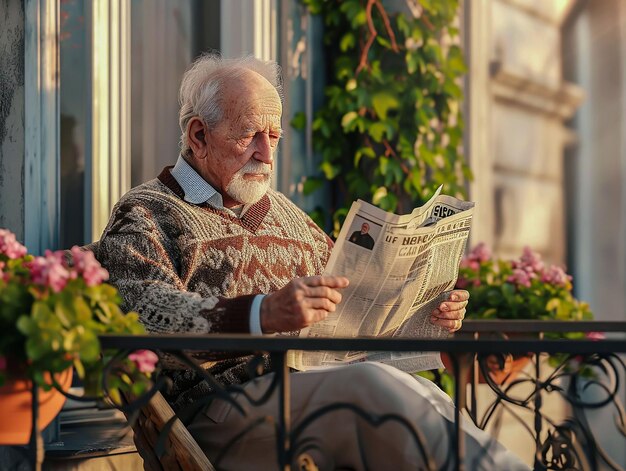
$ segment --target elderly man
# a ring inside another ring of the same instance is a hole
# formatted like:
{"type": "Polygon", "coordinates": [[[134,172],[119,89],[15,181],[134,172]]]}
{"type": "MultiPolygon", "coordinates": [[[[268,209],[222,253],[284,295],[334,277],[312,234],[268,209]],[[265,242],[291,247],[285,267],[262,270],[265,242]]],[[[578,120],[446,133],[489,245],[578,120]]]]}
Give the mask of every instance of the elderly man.
{"type": "MultiPolygon", "coordinates": [[[[341,300],[341,290],[350,282],[344,277],[321,276],[333,243],[305,214],[281,194],[270,189],[275,152],[281,136],[281,89],[277,66],[251,58],[223,60],[213,54],[199,58],[185,74],[180,91],[181,153],[174,167],[164,169],[157,178],[131,190],[117,204],[100,242],[99,257],[123,297],[125,309],[138,311],[148,331],[159,333],[267,333],[295,331],[325,318],[341,300]]],[[[295,426],[312,410],[338,401],[354,404],[374,414],[399,414],[427,437],[428,452],[443,464],[450,453],[446,439],[454,410],[448,398],[432,384],[380,364],[361,364],[320,372],[292,374],[292,418],[295,426]]],[[[326,415],[306,428],[300,439],[314,444],[314,457],[320,469],[416,469],[423,460],[408,430],[397,422],[374,428],[347,410],[326,415]]],[[[188,426],[209,458],[221,469],[276,469],[274,425],[258,419],[277,412],[276,397],[259,407],[251,407],[241,396],[239,400],[248,413],[244,416],[224,401],[216,400],[188,426]]],[[[250,380],[245,365],[247,358],[222,359],[207,365],[209,372],[225,384],[240,384],[255,397],[268,387],[272,373],[250,380]]],[[[514,469],[509,453],[483,433],[473,428],[467,435],[469,455],[489,469],[514,469]],[[497,464],[503,459],[507,460],[505,468],[497,464]]],[[[168,398],[176,410],[210,393],[210,387],[189,371],[168,371],[175,385],[168,398]]],[[[431,322],[455,330],[460,327],[468,297],[466,291],[454,291],[449,300],[434,311],[431,322]]]]}
{"type": "Polygon", "coordinates": [[[361,227],[360,231],[354,231],[350,236],[348,240],[353,243],[359,245],[363,247],[371,250],[374,245],[374,240],[369,233],[369,223],[363,223],[361,227]]]}

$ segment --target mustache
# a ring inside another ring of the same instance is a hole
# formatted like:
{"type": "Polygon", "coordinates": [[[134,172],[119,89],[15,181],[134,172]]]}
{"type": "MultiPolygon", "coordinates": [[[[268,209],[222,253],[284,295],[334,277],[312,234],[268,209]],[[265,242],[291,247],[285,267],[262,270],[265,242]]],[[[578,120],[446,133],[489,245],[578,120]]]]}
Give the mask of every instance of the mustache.
{"type": "Polygon", "coordinates": [[[237,173],[241,175],[248,173],[264,174],[269,175],[272,173],[272,166],[263,162],[255,161],[250,159],[237,173]]]}

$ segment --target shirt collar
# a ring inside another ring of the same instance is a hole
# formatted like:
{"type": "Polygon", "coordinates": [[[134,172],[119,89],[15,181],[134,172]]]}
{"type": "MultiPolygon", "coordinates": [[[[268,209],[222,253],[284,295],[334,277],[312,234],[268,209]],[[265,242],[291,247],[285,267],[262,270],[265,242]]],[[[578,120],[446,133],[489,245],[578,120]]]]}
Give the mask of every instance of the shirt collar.
{"type": "Polygon", "coordinates": [[[184,200],[195,205],[206,203],[212,207],[219,210],[225,211],[236,217],[241,218],[247,211],[251,205],[244,205],[242,209],[238,211],[224,207],[222,195],[216,189],[197,173],[197,172],[180,154],[176,163],[171,170],[171,174],[183,190],[184,194],[184,200]]]}
{"type": "Polygon", "coordinates": [[[184,191],[184,200],[195,205],[206,203],[217,209],[224,209],[223,200],[221,194],[211,185],[199,175],[196,171],[183,157],[179,155],[176,164],[171,170],[172,175],[184,191]]]}

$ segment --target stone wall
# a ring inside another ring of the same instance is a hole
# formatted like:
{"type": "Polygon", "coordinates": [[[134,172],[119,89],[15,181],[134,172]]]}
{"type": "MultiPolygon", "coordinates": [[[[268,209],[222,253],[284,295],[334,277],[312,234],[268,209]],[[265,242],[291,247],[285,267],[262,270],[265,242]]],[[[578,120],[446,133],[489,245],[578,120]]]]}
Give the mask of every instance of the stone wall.
{"type": "Polygon", "coordinates": [[[24,40],[25,36],[24,19],[24,3],[10,0],[0,0],[0,16],[2,23],[0,30],[0,228],[7,228],[15,232],[19,240],[24,240],[24,162],[25,148],[24,105],[24,40]]]}
{"type": "MultiPolygon", "coordinates": [[[[573,2],[537,2],[529,0],[499,0],[491,2],[490,74],[491,128],[492,159],[491,165],[494,206],[493,230],[494,248],[501,256],[517,256],[524,245],[529,245],[554,263],[565,263],[566,250],[563,158],[568,136],[563,123],[572,117],[583,98],[582,90],[562,79],[561,36],[560,31],[561,23],[573,2]]],[[[475,169],[478,180],[483,169],[475,169]]]]}

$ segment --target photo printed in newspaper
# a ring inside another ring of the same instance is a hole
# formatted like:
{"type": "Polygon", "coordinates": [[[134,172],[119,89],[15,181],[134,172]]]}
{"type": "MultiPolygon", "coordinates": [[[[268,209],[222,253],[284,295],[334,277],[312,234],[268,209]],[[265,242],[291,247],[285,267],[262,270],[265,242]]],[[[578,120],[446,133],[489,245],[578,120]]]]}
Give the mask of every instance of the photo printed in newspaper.
{"type": "MultiPolygon", "coordinates": [[[[346,276],[351,284],[342,292],[343,300],[326,319],[300,331],[300,337],[350,337],[375,336],[421,338],[444,338],[449,335],[446,329],[433,325],[430,321],[431,313],[449,294],[456,282],[460,262],[464,252],[471,225],[474,203],[440,194],[441,187],[427,203],[406,215],[398,215],[386,212],[360,199],[352,205],[332,252],[324,274],[346,276]]],[[[443,367],[439,353],[417,352],[408,353],[370,352],[296,352],[289,353],[288,362],[291,367],[304,370],[369,360],[382,361],[409,372],[414,372],[443,367]]]]}

